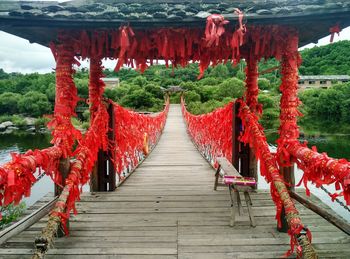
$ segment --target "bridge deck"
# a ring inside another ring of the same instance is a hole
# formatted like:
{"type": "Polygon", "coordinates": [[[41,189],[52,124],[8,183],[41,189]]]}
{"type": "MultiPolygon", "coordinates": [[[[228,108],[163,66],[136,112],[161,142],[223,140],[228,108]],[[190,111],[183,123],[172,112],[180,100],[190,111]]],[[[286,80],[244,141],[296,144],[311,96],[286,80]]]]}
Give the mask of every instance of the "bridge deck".
{"type": "MultiPolygon", "coordinates": [[[[275,209],[268,192],[262,191],[252,195],[257,224],[256,228],[250,228],[248,215],[238,216],[237,226],[229,227],[229,197],[227,189],[222,187],[213,192],[214,174],[212,169],[196,150],[186,133],[179,105],[172,105],[164,132],[158,145],[149,157],[125,183],[113,193],[84,194],[78,205],[79,214],[72,217],[70,236],[55,240],[55,248],[49,250],[47,258],[144,258],[161,259],[174,258],[273,258],[280,257],[289,247],[289,235],[276,232],[275,209]]],[[[350,258],[350,238],[316,214],[298,205],[304,223],[308,225],[313,233],[313,242],[321,258],[350,258]]],[[[35,237],[46,223],[46,217],[8,242],[0,249],[0,258],[30,258],[35,237]]],[[[36,204],[45,202],[46,197],[36,204]]]]}

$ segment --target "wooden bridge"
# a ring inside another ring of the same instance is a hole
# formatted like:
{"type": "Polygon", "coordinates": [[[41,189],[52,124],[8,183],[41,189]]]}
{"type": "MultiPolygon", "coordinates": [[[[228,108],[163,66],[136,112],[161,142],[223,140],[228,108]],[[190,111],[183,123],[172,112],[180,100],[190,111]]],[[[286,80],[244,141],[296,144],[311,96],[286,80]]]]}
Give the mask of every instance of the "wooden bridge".
{"type": "MultiPolygon", "coordinates": [[[[55,239],[54,247],[48,251],[46,258],[154,258],[168,259],[173,258],[189,259],[196,258],[277,258],[290,248],[290,237],[285,233],[276,231],[275,206],[271,199],[269,191],[260,190],[252,194],[253,207],[257,225],[254,229],[250,226],[245,206],[244,215],[238,216],[235,227],[229,227],[230,200],[227,188],[219,187],[217,191],[213,191],[214,177],[214,170],[199,153],[187,134],[179,105],[171,105],[164,132],[158,144],[150,155],[127,180],[113,192],[85,193],[78,205],[78,214],[70,219],[70,236],[55,239]]],[[[312,230],[313,238],[312,242],[320,258],[350,258],[350,237],[316,214],[299,204],[297,207],[305,224],[312,230]]],[[[30,258],[33,253],[33,243],[47,221],[46,217],[5,243],[0,250],[0,258],[30,258]]],[[[53,197],[46,196],[30,209],[35,210],[53,197]]],[[[315,197],[311,197],[319,206],[326,207],[315,197]]]]}

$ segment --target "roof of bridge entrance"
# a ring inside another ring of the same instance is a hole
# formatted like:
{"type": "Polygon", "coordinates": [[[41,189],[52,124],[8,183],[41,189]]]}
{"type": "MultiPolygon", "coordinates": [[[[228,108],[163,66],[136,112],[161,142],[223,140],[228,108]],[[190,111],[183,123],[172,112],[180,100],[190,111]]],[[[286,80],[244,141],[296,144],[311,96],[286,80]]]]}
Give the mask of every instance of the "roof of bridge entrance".
{"type": "Polygon", "coordinates": [[[236,21],[238,16],[233,13],[235,8],[241,9],[245,14],[248,24],[287,24],[299,28],[300,45],[313,42],[329,33],[329,28],[337,23],[342,27],[350,26],[350,2],[346,0],[339,0],[335,2],[331,0],[202,0],[181,1],[175,0],[78,0],[60,3],[49,1],[4,1],[0,2],[0,29],[7,32],[46,46],[51,40],[56,38],[58,29],[116,28],[127,22],[134,28],[175,27],[204,27],[206,18],[211,14],[222,14],[227,20],[236,21]]]}

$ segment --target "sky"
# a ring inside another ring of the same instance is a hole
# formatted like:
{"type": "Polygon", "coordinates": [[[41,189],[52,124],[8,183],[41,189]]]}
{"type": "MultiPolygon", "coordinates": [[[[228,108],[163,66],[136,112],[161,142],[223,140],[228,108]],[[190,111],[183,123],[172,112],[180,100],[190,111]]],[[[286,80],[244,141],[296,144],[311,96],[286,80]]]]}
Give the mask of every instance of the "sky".
{"type": "MultiPolygon", "coordinates": [[[[0,67],[6,72],[10,72],[33,73],[31,72],[46,73],[51,72],[55,65],[54,59],[49,48],[36,44],[32,44],[26,40],[10,34],[0,31],[0,67]]],[[[350,40],[350,26],[341,31],[340,36],[335,35],[334,42],[342,40],[350,40]]],[[[300,50],[306,48],[310,48],[316,45],[319,46],[330,44],[330,36],[327,37],[320,39],[317,44],[309,44],[300,48],[300,50]]],[[[104,67],[110,69],[114,69],[116,61],[111,60],[107,60],[103,62],[104,67]]],[[[88,63],[83,61],[81,67],[87,67],[88,63]]]]}

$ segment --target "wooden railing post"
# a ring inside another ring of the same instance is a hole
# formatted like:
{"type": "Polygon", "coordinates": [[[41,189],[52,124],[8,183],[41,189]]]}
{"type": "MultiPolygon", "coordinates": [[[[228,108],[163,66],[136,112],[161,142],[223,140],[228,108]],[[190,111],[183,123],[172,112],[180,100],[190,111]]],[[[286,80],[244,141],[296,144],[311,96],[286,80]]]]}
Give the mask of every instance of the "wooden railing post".
{"type": "MultiPolygon", "coordinates": [[[[242,130],[242,120],[238,117],[239,109],[239,103],[235,102],[233,106],[232,130],[232,163],[236,169],[242,176],[247,177],[254,177],[258,182],[257,169],[257,163],[253,149],[250,148],[249,145],[243,143],[238,140],[240,133],[242,130]]],[[[256,186],[253,188],[257,188],[256,186]]]]}
{"type": "Polygon", "coordinates": [[[234,102],[232,110],[232,164],[236,169],[239,173],[240,169],[239,164],[240,166],[239,159],[239,148],[240,144],[239,140],[238,140],[241,128],[241,121],[239,117],[238,118],[239,108],[240,104],[236,101],[237,102],[234,102]]]}
{"type": "MultiPolygon", "coordinates": [[[[111,150],[105,151],[99,149],[98,157],[97,161],[93,170],[90,185],[90,191],[93,192],[97,191],[101,192],[110,191],[114,191],[116,187],[116,175],[114,166],[113,161],[113,155],[111,150]]],[[[112,104],[108,104],[109,124],[108,140],[112,142],[114,141],[115,127],[114,108],[112,104]]]]}
{"type": "MultiPolygon", "coordinates": [[[[55,184],[55,196],[60,196],[61,192],[62,194],[63,186],[65,185],[65,181],[70,171],[70,159],[68,158],[63,158],[60,160],[59,167],[59,172],[61,173],[62,179],[61,186],[55,184]]],[[[57,237],[61,237],[65,236],[64,228],[69,229],[69,219],[67,219],[66,224],[66,226],[64,227],[61,222],[59,227],[57,231],[57,237]]]]}

